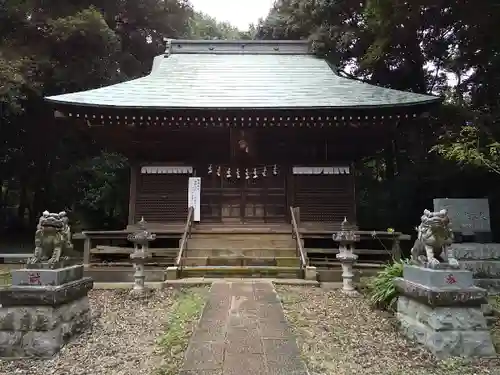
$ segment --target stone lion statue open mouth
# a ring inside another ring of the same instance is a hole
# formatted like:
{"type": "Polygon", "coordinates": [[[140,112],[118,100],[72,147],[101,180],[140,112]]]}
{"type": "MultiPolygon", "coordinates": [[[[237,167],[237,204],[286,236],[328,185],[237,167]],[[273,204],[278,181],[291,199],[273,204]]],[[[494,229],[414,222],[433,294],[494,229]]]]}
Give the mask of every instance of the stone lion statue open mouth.
{"type": "Polygon", "coordinates": [[[411,259],[413,264],[419,265],[431,268],[436,268],[439,264],[444,263],[454,268],[458,268],[459,264],[455,257],[451,248],[453,241],[453,233],[451,229],[450,220],[446,209],[436,212],[432,212],[426,209],[421,217],[421,222],[417,229],[418,235],[411,252],[411,259]]]}

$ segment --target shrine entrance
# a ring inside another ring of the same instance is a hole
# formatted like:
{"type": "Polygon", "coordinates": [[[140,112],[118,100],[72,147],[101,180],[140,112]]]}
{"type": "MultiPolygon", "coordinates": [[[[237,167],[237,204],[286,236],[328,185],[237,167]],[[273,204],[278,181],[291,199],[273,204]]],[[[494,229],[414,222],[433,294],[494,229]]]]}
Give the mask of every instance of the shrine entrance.
{"type": "Polygon", "coordinates": [[[202,178],[201,197],[201,221],[210,222],[236,223],[257,222],[284,222],[286,218],[286,196],[285,181],[286,173],[282,173],[277,166],[266,166],[262,165],[251,168],[243,168],[224,166],[215,166],[209,165],[204,174],[196,174],[202,178]]]}

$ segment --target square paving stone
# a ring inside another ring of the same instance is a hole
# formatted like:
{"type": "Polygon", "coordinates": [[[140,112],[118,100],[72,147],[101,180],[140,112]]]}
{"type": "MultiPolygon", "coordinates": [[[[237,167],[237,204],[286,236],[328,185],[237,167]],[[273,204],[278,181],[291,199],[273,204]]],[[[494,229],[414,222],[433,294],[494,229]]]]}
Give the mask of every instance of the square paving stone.
{"type": "Polygon", "coordinates": [[[279,305],[281,308],[281,302],[276,293],[272,292],[256,292],[258,291],[254,292],[254,300],[258,303],[263,304],[261,303],[274,304],[279,305]]]}
{"type": "Polygon", "coordinates": [[[223,375],[223,373],[222,369],[217,369],[215,370],[184,370],[179,373],[179,375],[223,375]]]}
{"type": "Polygon", "coordinates": [[[247,329],[243,328],[234,328],[229,330],[226,339],[226,357],[233,354],[237,353],[262,354],[264,353],[261,338],[259,332],[256,328],[247,329]]]}
{"type": "Polygon", "coordinates": [[[235,315],[237,314],[233,315],[229,315],[228,320],[228,324],[227,326],[229,331],[232,328],[253,328],[257,329],[258,327],[258,320],[256,316],[249,316],[241,314],[235,315]]]}
{"type": "Polygon", "coordinates": [[[191,341],[196,342],[223,342],[225,338],[227,330],[227,321],[219,320],[201,320],[192,336],[191,341]]]}
{"type": "Polygon", "coordinates": [[[289,324],[285,321],[280,321],[265,319],[259,319],[259,330],[261,334],[262,338],[277,339],[289,339],[294,338],[293,332],[289,324]]]}
{"type": "Polygon", "coordinates": [[[280,305],[264,304],[259,304],[257,310],[258,311],[257,315],[260,320],[266,320],[280,322],[285,322],[286,320],[284,313],[280,305]]]}
{"type": "Polygon", "coordinates": [[[224,364],[223,371],[223,375],[267,375],[266,365],[264,356],[261,354],[233,354],[231,355],[227,355],[224,364]]]}
{"type": "Polygon", "coordinates": [[[233,295],[238,295],[253,296],[254,292],[254,289],[252,283],[247,283],[241,282],[243,283],[232,283],[231,286],[231,292],[229,292],[233,295]]]}
{"type": "Polygon", "coordinates": [[[219,300],[215,300],[211,298],[206,304],[203,310],[201,319],[218,320],[223,320],[227,317],[230,307],[230,299],[219,300]]]}
{"type": "Polygon", "coordinates": [[[275,372],[279,369],[286,370],[286,373],[291,373],[295,372],[306,371],[305,365],[301,359],[299,350],[294,339],[287,339],[283,340],[273,339],[263,339],[263,345],[268,364],[269,372],[275,372]]]}
{"type": "Polygon", "coordinates": [[[184,361],[183,370],[213,370],[222,368],[222,366],[224,355],[224,343],[219,343],[207,342],[203,343],[199,342],[191,342],[188,348],[184,361]]]}

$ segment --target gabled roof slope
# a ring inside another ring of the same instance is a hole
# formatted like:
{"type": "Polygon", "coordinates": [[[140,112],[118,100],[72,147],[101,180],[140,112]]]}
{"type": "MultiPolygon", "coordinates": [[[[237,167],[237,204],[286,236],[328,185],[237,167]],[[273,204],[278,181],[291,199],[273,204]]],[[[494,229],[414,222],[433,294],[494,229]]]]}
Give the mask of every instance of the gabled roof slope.
{"type": "Polygon", "coordinates": [[[168,53],[155,58],[152,71],[148,76],[96,89],[47,97],[49,102],[82,106],[126,108],[172,109],[181,108],[220,109],[245,109],[258,108],[281,109],[316,108],[359,108],[405,106],[429,103],[439,101],[438,97],[384,88],[342,77],[336,74],[326,61],[309,53],[307,43],[302,41],[173,41],[169,45],[168,53]]]}

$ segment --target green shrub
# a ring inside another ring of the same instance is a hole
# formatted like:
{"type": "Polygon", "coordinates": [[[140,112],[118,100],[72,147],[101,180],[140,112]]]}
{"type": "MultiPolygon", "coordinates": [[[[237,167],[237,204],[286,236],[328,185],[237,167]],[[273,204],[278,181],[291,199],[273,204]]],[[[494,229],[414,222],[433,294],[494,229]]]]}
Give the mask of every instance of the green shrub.
{"type": "Polygon", "coordinates": [[[394,311],[398,295],[398,293],[393,282],[396,277],[402,277],[403,273],[403,265],[408,263],[408,260],[402,260],[400,261],[394,262],[387,265],[375,276],[368,282],[367,287],[369,299],[372,306],[381,309],[394,311]]]}

